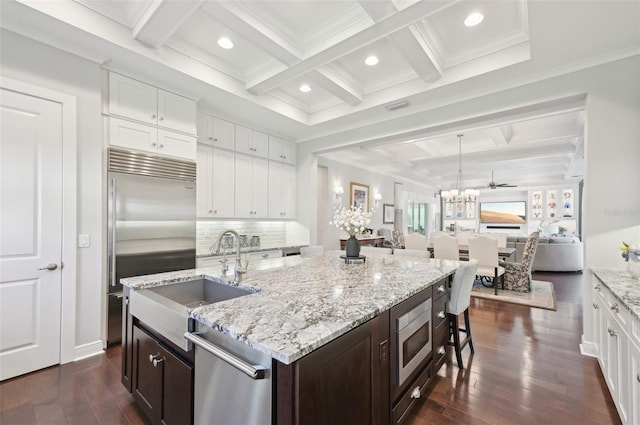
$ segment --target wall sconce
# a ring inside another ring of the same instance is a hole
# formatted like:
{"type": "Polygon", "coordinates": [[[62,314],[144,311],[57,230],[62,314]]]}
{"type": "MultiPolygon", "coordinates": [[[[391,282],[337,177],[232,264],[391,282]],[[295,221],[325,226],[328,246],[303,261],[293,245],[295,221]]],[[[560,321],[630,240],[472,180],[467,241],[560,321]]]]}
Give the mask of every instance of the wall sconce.
{"type": "Polygon", "coordinates": [[[379,202],[382,198],[382,197],[381,193],[377,192],[374,195],[374,203],[375,207],[378,207],[379,203],[379,202]]]}
{"type": "Polygon", "coordinates": [[[335,201],[341,203],[342,197],[342,196],[344,193],[344,188],[341,186],[336,186],[334,190],[335,196],[335,201]]]}

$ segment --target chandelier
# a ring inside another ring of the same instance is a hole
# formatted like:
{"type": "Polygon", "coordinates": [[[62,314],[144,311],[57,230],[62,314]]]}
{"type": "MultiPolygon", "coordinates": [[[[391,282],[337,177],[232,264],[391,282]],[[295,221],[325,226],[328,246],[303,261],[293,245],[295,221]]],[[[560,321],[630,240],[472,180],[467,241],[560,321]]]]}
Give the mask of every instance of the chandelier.
{"type": "Polygon", "coordinates": [[[459,155],[458,159],[459,164],[457,177],[456,182],[456,188],[448,191],[442,191],[441,194],[442,197],[449,202],[458,202],[463,201],[472,202],[476,200],[477,196],[479,196],[479,190],[469,188],[464,190],[463,181],[463,175],[461,163],[461,141],[464,134],[458,134],[457,136],[459,140],[459,155]]]}

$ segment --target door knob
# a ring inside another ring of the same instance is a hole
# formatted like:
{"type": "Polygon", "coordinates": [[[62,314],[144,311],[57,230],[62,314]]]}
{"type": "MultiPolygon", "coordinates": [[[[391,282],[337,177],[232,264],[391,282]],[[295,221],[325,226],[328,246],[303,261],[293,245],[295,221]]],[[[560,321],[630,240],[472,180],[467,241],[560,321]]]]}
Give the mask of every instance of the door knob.
{"type": "Polygon", "coordinates": [[[51,263],[46,266],[46,267],[36,269],[39,270],[47,270],[52,271],[57,269],[58,265],[55,263],[51,263]]]}

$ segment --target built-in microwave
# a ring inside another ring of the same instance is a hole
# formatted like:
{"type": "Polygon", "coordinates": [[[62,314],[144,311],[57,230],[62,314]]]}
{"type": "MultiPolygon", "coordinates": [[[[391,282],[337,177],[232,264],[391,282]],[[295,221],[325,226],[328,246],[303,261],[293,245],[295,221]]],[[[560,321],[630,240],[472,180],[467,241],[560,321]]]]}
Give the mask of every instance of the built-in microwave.
{"type": "Polygon", "coordinates": [[[407,379],[424,361],[431,354],[432,346],[431,324],[432,310],[432,299],[428,298],[405,313],[396,318],[396,322],[397,372],[397,380],[396,384],[399,388],[404,384],[407,379]]]}

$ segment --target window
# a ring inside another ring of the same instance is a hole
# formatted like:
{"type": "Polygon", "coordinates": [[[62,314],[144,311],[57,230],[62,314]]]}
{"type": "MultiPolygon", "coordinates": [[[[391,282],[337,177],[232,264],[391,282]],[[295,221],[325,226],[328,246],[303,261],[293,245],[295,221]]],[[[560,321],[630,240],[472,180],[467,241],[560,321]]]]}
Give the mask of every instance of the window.
{"type": "Polygon", "coordinates": [[[407,216],[407,234],[416,233],[426,235],[427,219],[428,204],[424,202],[412,201],[408,201],[407,216]]]}

